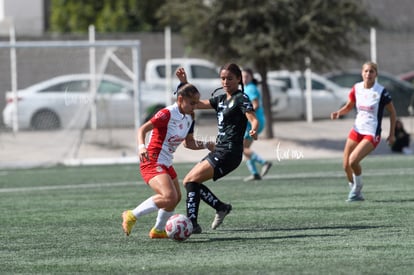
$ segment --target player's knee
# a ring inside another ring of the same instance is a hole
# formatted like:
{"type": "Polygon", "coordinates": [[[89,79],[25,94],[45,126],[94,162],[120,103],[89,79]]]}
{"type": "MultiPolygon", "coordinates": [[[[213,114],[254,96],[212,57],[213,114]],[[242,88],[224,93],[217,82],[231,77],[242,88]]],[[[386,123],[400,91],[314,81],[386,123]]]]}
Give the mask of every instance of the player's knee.
{"type": "Polygon", "coordinates": [[[358,160],[354,158],[350,158],[349,162],[349,166],[354,170],[359,167],[359,162],[358,160]]]}
{"type": "Polygon", "coordinates": [[[183,181],[184,185],[185,187],[187,183],[192,182],[198,182],[198,178],[193,175],[193,174],[190,173],[186,175],[183,181]]]}
{"type": "Polygon", "coordinates": [[[342,167],[344,170],[345,171],[346,171],[351,168],[350,165],[348,158],[347,160],[344,160],[342,166],[342,167]]]}
{"type": "Polygon", "coordinates": [[[165,208],[169,208],[173,209],[178,203],[180,199],[178,195],[173,193],[170,193],[163,195],[164,206],[165,208]]]}

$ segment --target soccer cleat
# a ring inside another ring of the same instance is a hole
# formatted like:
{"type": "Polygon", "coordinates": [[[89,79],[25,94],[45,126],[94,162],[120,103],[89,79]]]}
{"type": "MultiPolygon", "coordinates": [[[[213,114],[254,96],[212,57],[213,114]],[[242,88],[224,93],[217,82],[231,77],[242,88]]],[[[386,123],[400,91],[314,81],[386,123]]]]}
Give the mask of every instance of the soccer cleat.
{"type": "Polygon", "coordinates": [[[123,221],[122,226],[123,230],[127,236],[129,236],[133,227],[135,224],[137,219],[136,218],[133,214],[131,210],[127,210],[122,213],[122,217],[123,221]]]}
{"type": "Polygon", "coordinates": [[[231,212],[232,208],[233,207],[229,204],[227,205],[225,205],[225,209],[220,211],[217,211],[213,222],[211,226],[212,229],[214,230],[219,226],[221,225],[225,217],[231,212]]]}
{"type": "Polygon", "coordinates": [[[252,175],[249,175],[251,176],[245,178],[244,181],[246,182],[251,181],[260,180],[262,179],[260,175],[256,174],[252,175]]]}
{"type": "Polygon", "coordinates": [[[200,225],[198,224],[194,225],[193,224],[193,229],[192,234],[200,234],[202,233],[202,229],[200,225]]]}
{"type": "Polygon", "coordinates": [[[356,193],[351,191],[348,197],[347,202],[353,202],[360,201],[364,201],[364,197],[363,197],[362,193],[356,193]]]}
{"type": "Polygon", "coordinates": [[[161,239],[168,238],[168,236],[165,230],[159,230],[154,227],[154,228],[151,229],[149,233],[149,237],[152,239],[161,239]]]}
{"type": "Polygon", "coordinates": [[[263,166],[261,170],[261,177],[263,177],[267,174],[269,170],[272,166],[273,164],[270,162],[266,162],[263,166]]]}

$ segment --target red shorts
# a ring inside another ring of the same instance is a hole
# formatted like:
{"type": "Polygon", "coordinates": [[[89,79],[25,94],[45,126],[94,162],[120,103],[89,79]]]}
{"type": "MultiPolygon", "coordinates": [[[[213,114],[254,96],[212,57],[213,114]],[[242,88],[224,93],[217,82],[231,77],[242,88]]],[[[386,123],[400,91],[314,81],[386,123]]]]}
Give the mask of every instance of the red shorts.
{"type": "Polygon", "coordinates": [[[148,184],[151,179],[158,175],[163,174],[167,174],[172,178],[170,179],[174,179],[178,176],[173,166],[167,167],[165,165],[161,165],[153,162],[148,162],[143,163],[140,164],[140,169],[141,175],[145,182],[148,184]]]}
{"type": "Polygon", "coordinates": [[[381,136],[364,135],[357,132],[353,129],[349,132],[348,138],[354,141],[359,143],[361,140],[365,139],[369,141],[373,144],[374,148],[376,148],[380,142],[381,138],[381,136]]]}

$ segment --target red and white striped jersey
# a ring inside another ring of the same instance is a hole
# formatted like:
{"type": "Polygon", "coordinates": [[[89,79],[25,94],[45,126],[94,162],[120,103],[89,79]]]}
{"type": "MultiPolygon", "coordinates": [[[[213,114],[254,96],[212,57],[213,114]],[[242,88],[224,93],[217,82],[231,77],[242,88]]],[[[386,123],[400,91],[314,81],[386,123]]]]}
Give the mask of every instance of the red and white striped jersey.
{"type": "Polygon", "coordinates": [[[155,114],[150,120],[154,127],[154,128],[151,132],[147,149],[150,160],[168,167],[172,165],[173,159],[173,154],[189,133],[193,133],[194,129],[194,121],[191,115],[180,113],[177,103],[166,107],[155,114]]]}

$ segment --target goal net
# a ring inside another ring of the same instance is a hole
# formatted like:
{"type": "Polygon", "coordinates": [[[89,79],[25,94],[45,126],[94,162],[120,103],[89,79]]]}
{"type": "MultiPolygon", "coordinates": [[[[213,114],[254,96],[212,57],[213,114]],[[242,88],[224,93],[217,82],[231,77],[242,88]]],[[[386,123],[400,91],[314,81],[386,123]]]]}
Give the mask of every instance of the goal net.
{"type": "Polygon", "coordinates": [[[148,95],[142,100],[140,73],[140,41],[40,41],[36,42],[0,42],[0,75],[2,118],[0,140],[0,156],[1,166],[43,166],[61,164],[78,164],[134,161],[136,157],[136,129],[143,120],[144,108],[143,100],[155,101],[154,96],[148,95]]]}

